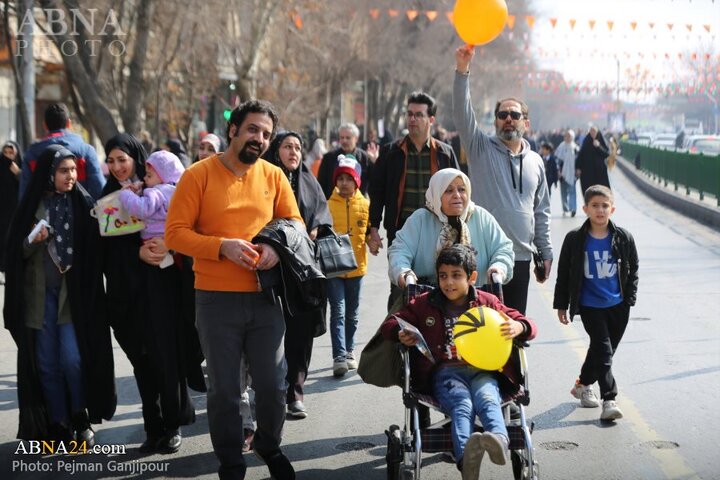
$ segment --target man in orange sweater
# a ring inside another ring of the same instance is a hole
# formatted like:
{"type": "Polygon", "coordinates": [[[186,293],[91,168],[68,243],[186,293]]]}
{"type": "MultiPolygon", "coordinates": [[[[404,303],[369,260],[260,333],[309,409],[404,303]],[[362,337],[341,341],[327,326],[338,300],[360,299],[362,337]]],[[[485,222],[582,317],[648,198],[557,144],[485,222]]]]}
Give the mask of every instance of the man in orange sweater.
{"type": "Polygon", "coordinates": [[[220,462],[219,475],[221,479],[244,479],[246,467],[242,454],[243,428],[239,407],[241,393],[240,366],[242,357],[247,359],[256,395],[257,430],[253,442],[254,449],[267,464],[272,476],[277,480],[295,479],[293,467],[280,449],[281,433],[285,419],[286,367],[283,344],[284,322],[279,301],[274,304],[260,291],[256,271],[270,269],[279,262],[278,254],[266,244],[251,244],[251,239],[270,221],[277,218],[288,218],[302,221],[290,184],[281,170],[260,158],[275,134],[278,118],[273,106],[265,101],[247,101],[232,112],[227,129],[228,149],[223,153],[209,157],[191,166],[180,180],[168,212],[165,238],[168,247],[194,258],[196,298],[196,324],[207,365],[209,381],[208,398],[208,419],[213,448],[220,462]]]}

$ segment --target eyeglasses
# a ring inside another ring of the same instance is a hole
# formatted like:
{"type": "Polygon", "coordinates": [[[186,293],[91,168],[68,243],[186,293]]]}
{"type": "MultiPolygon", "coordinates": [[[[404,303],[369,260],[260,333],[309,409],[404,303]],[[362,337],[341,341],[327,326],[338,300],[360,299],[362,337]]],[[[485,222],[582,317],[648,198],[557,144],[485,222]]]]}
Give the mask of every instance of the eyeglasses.
{"type": "Polygon", "coordinates": [[[496,114],[496,118],[500,120],[506,120],[509,116],[514,120],[516,121],[520,119],[524,115],[520,112],[516,111],[501,111],[496,114]]]}
{"type": "Polygon", "coordinates": [[[410,119],[421,120],[427,116],[422,112],[415,112],[407,111],[406,114],[407,118],[410,119]]]}

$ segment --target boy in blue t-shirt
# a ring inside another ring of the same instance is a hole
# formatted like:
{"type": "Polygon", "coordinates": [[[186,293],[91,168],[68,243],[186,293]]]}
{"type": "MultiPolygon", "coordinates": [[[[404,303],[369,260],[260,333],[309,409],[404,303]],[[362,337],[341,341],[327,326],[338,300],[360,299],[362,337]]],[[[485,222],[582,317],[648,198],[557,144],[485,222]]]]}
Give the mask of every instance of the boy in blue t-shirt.
{"type": "Polygon", "coordinates": [[[599,407],[599,401],[591,387],[597,380],[603,402],[600,420],[613,421],[623,416],[615,401],[618,391],[611,367],[612,359],[628,323],[630,306],[635,305],[638,280],[638,256],[633,237],[628,231],[615,225],[609,218],[615,210],[613,192],[603,185],[594,185],[585,190],[583,210],[589,218],[581,226],[566,235],[560,255],[554,297],[554,308],[558,310],[558,317],[561,323],[568,324],[575,314],[580,314],[584,327],[590,338],[590,345],[578,379],[571,390],[571,394],[580,400],[583,407],[599,407]]]}

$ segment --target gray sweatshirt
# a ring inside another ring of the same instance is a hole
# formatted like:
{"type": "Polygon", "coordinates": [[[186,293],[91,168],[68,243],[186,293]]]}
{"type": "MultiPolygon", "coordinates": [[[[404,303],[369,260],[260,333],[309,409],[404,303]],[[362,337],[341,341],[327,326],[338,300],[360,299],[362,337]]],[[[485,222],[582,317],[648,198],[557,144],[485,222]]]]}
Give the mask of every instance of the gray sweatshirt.
{"type": "Polygon", "coordinates": [[[536,245],[543,259],[553,258],[550,234],[550,202],[543,161],[537,153],[530,150],[529,143],[523,138],[521,152],[515,156],[498,137],[485,135],[477,124],[470,97],[468,76],[456,73],[453,94],[453,118],[468,159],[473,201],[489,211],[495,218],[505,233],[513,242],[516,261],[526,261],[532,258],[532,243],[536,245]]]}

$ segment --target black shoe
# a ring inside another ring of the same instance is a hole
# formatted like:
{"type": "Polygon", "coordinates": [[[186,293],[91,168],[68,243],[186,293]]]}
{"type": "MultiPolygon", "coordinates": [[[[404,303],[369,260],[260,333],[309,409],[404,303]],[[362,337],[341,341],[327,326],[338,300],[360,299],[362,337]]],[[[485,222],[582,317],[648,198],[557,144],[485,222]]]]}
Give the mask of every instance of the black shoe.
{"type": "Polygon", "coordinates": [[[48,434],[50,439],[57,441],[62,441],[67,448],[69,442],[75,440],[72,428],[64,422],[60,423],[55,423],[49,426],[48,434]]]}
{"type": "Polygon", "coordinates": [[[257,450],[255,451],[258,455],[266,464],[273,479],[278,480],[295,480],[295,472],[288,458],[278,449],[272,453],[268,454],[260,454],[257,450]]]}
{"type": "Polygon", "coordinates": [[[148,454],[157,452],[159,449],[160,440],[164,437],[157,435],[151,434],[147,434],[146,440],[142,443],[138,450],[141,453],[148,454]]]}
{"type": "Polygon", "coordinates": [[[571,212],[571,217],[575,217],[576,213],[576,211],[574,210],[572,211],[571,212]]]}
{"type": "Polygon", "coordinates": [[[158,445],[158,449],[163,453],[173,453],[177,452],[180,448],[182,443],[182,437],[180,429],[176,429],[168,432],[160,439],[158,445]]]}
{"type": "Polygon", "coordinates": [[[85,447],[90,448],[95,445],[95,435],[90,423],[87,410],[82,410],[72,415],[71,422],[72,429],[75,435],[75,439],[78,443],[85,442],[85,447]]]}

